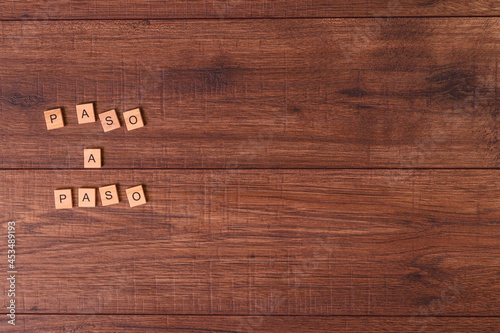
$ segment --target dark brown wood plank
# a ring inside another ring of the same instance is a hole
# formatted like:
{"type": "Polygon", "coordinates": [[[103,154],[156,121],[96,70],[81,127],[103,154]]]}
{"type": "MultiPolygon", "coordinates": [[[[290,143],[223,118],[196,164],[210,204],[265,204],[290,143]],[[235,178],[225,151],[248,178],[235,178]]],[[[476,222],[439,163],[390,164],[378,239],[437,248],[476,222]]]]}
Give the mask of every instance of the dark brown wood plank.
{"type": "Polygon", "coordinates": [[[46,315],[20,315],[18,319],[18,325],[10,330],[14,332],[107,332],[111,333],[122,332],[132,333],[137,332],[180,332],[184,333],[197,332],[231,333],[284,332],[296,333],[347,332],[424,332],[447,333],[451,331],[456,333],[495,332],[500,325],[500,318],[446,318],[429,316],[416,318],[398,317],[342,317],[288,316],[282,317],[261,315],[249,317],[239,316],[191,316],[165,315],[147,316],[142,315],[124,316],[80,315],[76,316],[46,315]]]}
{"type": "Polygon", "coordinates": [[[442,0],[438,1],[420,0],[373,0],[369,1],[355,0],[316,0],[312,1],[296,0],[255,1],[227,0],[202,1],[198,0],[186,1],[177,0],[173,1],[155,0],[146,1],[134,0],[57,0],[48,2],[43,0],[25,1],[13,0],[0,3],[0,19],[35,19],[39,20],[54,19],[136,19],[193,18],[236,18],[331,17],[378,17],[401,16],[488,16],[500,14],[500,7],[495,1],[477,0],[442,0]]]}
{"type": "Polygon", "coordinates": [[[372,19],[312,20],[142,22],[138,21],[2,22],[0,45],[0,134],[0,168],[81,168],[84,147],[103,147],[105,168],[345,168],[362,167],[423,168],[427,167],[464,168],[498,167],[500,153],[498,141],[498,69],[500,20],[496,18],[461,19],[393,19],[384,24],[372,19]],[[117,107],[121,111],[139,106],[143,108],[147,124],[146,128],[127,133],[124,128],[103,134],[100,123],[77,126],[75,104],[96,100],[98,113],[117,107]],[[43,111],[55,107],[66,107],[67,128],[50,131],[45,130],[43,111]]]}
{"type": "MultiPolygon", "coordinates": [[[[500,227],[500,170],[457,170],[441,171],[342,170],[334,171],[307,170],[149,171],[133,170],[55,171],[0,171],[0,184],[14,184],[0,187],[0,219],[3,231],[9,219],[17,222],[18,313],[130,314],[311,315],[407,315],[499,316],[500,295],[498,275],[500,227]],[[123,201],[117,206],[55,211],[52,191],[56,188],[107,185],[118,182],[123,201]],[[144,183],[150,203],[131,209],[124,198],[125,188],[144,183]]],[[[0,262],[0,270],[6,271],[6,260],[0,262]]],[[[2,299],[4,313],[7,297],[5,293],[2,299]]]]}

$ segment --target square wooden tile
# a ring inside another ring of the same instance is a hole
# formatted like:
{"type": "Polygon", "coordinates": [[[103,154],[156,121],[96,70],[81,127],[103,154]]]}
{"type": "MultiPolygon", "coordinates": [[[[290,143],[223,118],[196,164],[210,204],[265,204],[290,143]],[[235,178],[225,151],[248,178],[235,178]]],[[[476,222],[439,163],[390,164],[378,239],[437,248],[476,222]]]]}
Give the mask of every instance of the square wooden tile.
{"type": "Polygon", "coordinates": [[[119,198],[117,189],[116,185],[110,185],[108,186],[100,187],[99,190],[101,201],[103,206],[107,206],[120,203],[119,202],[119,198]]]}
{"type": "Polygon", "coordinates": [[[57,190],[54,190],[54,194],[55,204],[56,209],[69,209],[73,207],[72,198],[72,190],[70,189],[61,189],[57,190]]]}
{"type": "Polygon", "coordinates": [[[126,189],[126,192],[130,206],[131,207],[133,207],[145,204],[147,202],[146,199],[143,189],[143,185],[139,185],[128,189],[126,189]]]}
{"type": "Polygon", "coordinates": [[[101,122],[104,132],[107,132],[121,127],[117,114],[115,109],[99,114],[99,118],[101,122]]]}
{"type": "Polygon", "coordinates": [[[91,123],[96,121],[94,109],[94,104],[92,103],[88,103],[84,104],[80,104],[76,106],[77,115],[79,124],[91,123]]]}
{"type": "Polygon", "coordinates": [[[95,207],[96,205],[96,189],[94,188],[79,188],[78,191],[78,206],[81,207],[95,207]]]}
{"type": "Polygon", "coordinates": [[[50,110],[44,112],[45,121],[46,121],[47,130],[51,130],[64,127],[64,120],[62,112],[63,111],[59,108],[50,110]]]}
{"type": "Polygon", "coordinates": [[[101,160],[101,149],[84,149],[84,168],[101,168],[102,165],[101,160]]]}
{"type": "Polygon", "coordinates": [[[143,127],[144,125],[142,117],[140,108],[137,108],[132,110],[124,112],[123,114],[125,121],[126,126],[128,131],[143,127]]]}

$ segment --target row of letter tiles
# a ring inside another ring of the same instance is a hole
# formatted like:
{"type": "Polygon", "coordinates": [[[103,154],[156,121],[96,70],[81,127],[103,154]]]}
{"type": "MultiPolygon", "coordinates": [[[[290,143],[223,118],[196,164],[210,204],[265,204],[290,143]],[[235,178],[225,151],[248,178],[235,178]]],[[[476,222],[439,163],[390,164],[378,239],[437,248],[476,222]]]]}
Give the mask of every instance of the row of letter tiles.
{"type": "MultiPolygon", "coordinates": [[[[72,189],[59,189],[54,191],[55,205],[56,209],[69,209],[73,207],[72,189]]],[[[100,187],[99,190],[102,206],[107,206],[117,204],[120,202],[116,185],[110,185],[108,186],[100,187]]],[[[78,207],[96,207],[96,188],[78,188],[78,207]]],[[[147,202],[142,185],[138,185],[125,190],[126,192],[130,207],[133,207],[145,204],[147,202]]]]}
{"type": "MultiPolygon", "coordinates": [[[[61,108],[49,110],[44,112],[45,119],[48,131],[49,130],[65,127],[64,119],[61,108]]],[[[121,125],[115,109],[101,113],[99,116],[104,132],[107,132],[121,127],[121,125]]],[[[129,111],[123,112],[126,126],[128,131],[140,128],[144,126],[140,108],[137,108],[129,111]]],[[[78,120],[78,124],[91,123],[96,121],[93,103],[89,103],[85,104],[81,104],[76,106],[78,120]]]]}

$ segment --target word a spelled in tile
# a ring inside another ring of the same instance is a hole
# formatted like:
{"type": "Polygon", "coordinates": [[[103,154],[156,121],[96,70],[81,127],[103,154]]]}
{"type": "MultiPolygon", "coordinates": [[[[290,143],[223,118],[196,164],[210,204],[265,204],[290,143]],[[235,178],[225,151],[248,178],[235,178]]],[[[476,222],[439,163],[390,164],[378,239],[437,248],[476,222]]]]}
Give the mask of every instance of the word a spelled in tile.
{"type": "Polygon", "coordinates": [[[131,207],[133,207],[145,204],[147,202],[146,199],[143,189],[142,185],[138,185],[138,186],[133,187],[126,190],[126,192],[130,206],[131,207]]]}
{"type": "Polygon", "coordinates": [[[90,123],[95,122],[96,118],[95,117],[94,107],[93,103],[87,103],[85,104],[80,104],[76,106],[77,115],[79,124],[90,123]]]}
{"type": "Polygon", "coordinates": [[[47,127],[47,130],[51,130],[64,127],[64,121],[62,113],[62,111],[59,107],[58,109],[49,110],[44,112],[44,115],[47,127]]]}
{"type": "Polygon", "coordinates": [[[73,207],[72,196],[72,190],[70,189],[62,189],[58,190],[54,190],[54,194],[55,204],[56,209],[68,209],[73,207]]]}
{"type": "Polygon", "coordinates": [[[137,108],[132,110],[124,112],[123,114],[125,121],[126,126],[128,131],[130,131],[139,128],[144,127],[144,125],[142,117],[140,108],[137,108]]]}
{"type": "Polygon", "coordinates": [[[101,168],[102,165],[101,160],[101,149],[84,149],[84,168],[101,168]]]}
{"type": "Polygon", "coordinates": [[[107,132],[121,127],[117,114],[115,109],[102,113],[100,113],[99,116],[104,132],[107,132]]]}
{"type": "Polygon", "coordinates": [[[120,203],[119,202],[119,200],[118,193],[116,185],[108,185],[110,186],[100,187],[99,190],[101,201],[103,206],[107,206],[120,203]]]}
{"type": "Polygon", "coordinates": [[[96,189],[94,188],[79,188],[78,191],[78,206],[81,207],[95,207],[96,205],[96,189]]]}

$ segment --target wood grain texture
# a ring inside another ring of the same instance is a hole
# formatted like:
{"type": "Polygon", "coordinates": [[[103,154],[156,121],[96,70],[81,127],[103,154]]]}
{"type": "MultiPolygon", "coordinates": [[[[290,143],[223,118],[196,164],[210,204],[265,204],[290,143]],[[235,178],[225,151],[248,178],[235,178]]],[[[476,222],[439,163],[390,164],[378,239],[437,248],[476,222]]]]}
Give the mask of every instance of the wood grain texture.
{"type": "Polygon", "coordinates": [[[170,22],[120,21],[1,22],[0,62],[1,168],[82,168],[82,149],[90,146],[103,148],[105,168],[404,168],[483,168],[499,166],[498,121],[498,69],[500,20],[496,18],[456,19],[392,19],[383,23],[370,19],[206,21],[202,20],[170,22]],[[99,123],[77,125],[75,104],[95,100],[98,113],[117,107],[120,112],[141,106],[147,127],[131,132],[123,128],[104,134],[99,123]],[[49,132],[45,130],[43,111],[55,107],[65,107],[67,127],[49,132]]]}
{"type": "Polygon", "coordinates": [[[206,18],[281,18],[326,17],[376,17],[399,16],[488,16],[500,14],[500,7],[496,1],[476,0],[375,0],[368,1],[356,0],[278,0],[272,1],[258,0],[254,1],[232,0],[221,0],[207,1],[195,0],[187,1],[175,0],[171,1],[157,0],[144,1],[136,0],[56,0],[52,1],[38,0],[27,1],[17,0],[0,2],[0,19],[34,20],[61,19],[134,19],[206,18]]]}
{"type": "MultiPolygon", "coordinates": [[[[497,316],[500,303],[499,268],[500,170],[399,171],[393,174],[391,170],[346,170],[334,171],[304,170],[154,171],[133,170],[31,171],[0,171],[0,183],[16,185],[0,188],[0,221],[17,221],[18,313],[82,314],[202,314],[271,316],[276,315],[497,316]],[[115,206],[55,211],[51,192],[54,188],[99,186],[118,182],[122,202],[115,206]],[[124,188],[143,183],[149,200],[146,205],[129,209],[124,188]]],[[[0,270],[6,270],[6,262],[0,261],[0,270]]],[[[2,298],[4,313],[7,298],[2,298]]]]}
{"type": "Polygon", "coordinates": [[[260,332],[273,333],[295,333],[368,332],[372,333],[393,332],[412,332],[447,333],[451,331],[455,333],[476,333],[497,332],[500,322],[500,318],[451,318],[429,317],[424,318],[388,317],[320,317],[310,316],[304,317],[284,316],[263,317],[255,316],[250,317],[236,316],[189,316],[163,315],[149,316],[139,315],[135,316],[123,315],[108,316],[84,315],[73,316],[41,315],[20,315],[18,327],[12,329],[11,332],[83,332],[108,333],[125,332],[129,333],[144,332],[154,332],[191,333],[197,332],[218,333],[256,333],[260,332]]]}
{"type": "MultiPolygon", "coordinates": [[[[498,136],[498,61],[500,54],[500,7],[495,1],[475,0],[354,0],[199,1],[77,0],[0,2],[0,227],[5,230],[7,220],[17,221],[16,273],[17,326],[8,332],[497,332],[500,325],[500,251],[500,169],[500,146],[498,136]],[[72,187],[75,202],[79,187],[98,187],[118,183],[121,202],[115,206],[54,210],[53,189],[72,187]],[[117,108],[122,128],[103,134],[100,123],[77,125],[75,105],[95,101],[98,113],[117,108]],[[147,126],[127,133],[121,112],[140,106],[147,126]],[[67,127],[47,132],[42,111],[63,107],[67,127]],[[83,148],[102,148],[104,170],[83,170],[83,148]],[[143,183],[148,204],[130,209],[124,189],[143,183]]],[[[0,302],[4,315],[9,298],[4,289],[0,302]]],[[[0,259],[0,270],[7,271],[6,262],[0,259]]]]}

